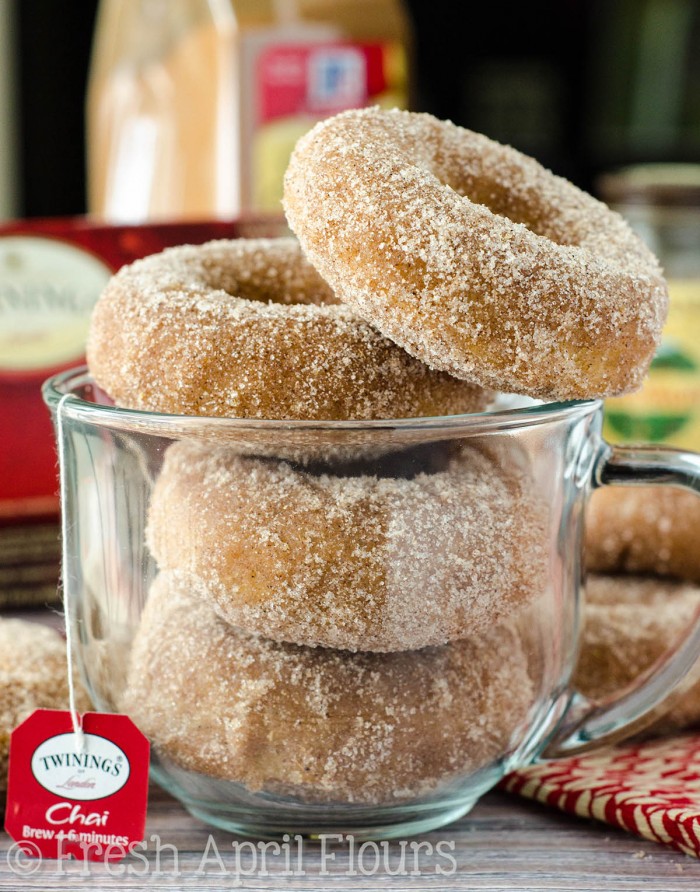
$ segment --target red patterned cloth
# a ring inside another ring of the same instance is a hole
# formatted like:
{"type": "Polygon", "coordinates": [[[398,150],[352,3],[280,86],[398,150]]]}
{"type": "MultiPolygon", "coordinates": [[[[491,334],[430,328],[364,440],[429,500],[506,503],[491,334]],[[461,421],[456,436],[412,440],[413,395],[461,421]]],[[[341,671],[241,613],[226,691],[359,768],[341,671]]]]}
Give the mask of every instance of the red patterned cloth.
{"type": "Polygon", "coordinates": [[[502,786],[507,790],[581,816],[600,820],[650,840],[667,844],[686,854],[700,857],[700,736],[692,735],[669,739],[623,745],[587,755],[533,765],[515,772],[503,780],[502,786]]]}

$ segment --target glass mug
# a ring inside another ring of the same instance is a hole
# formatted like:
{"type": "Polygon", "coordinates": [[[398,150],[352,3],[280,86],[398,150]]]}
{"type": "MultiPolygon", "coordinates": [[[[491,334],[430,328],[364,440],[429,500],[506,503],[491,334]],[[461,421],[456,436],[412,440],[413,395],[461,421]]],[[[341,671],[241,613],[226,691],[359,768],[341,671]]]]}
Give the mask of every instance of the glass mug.
{"type": "Polygon", "coordinates": [[[152,741],[152,777],[202,820],[231,831],[254,835],[352,833],[358,838],[389,837],[431,830],[459,818],[507,773],[534,760],[581,752],[631,733],[693,666],[700,643],[700,628],[689,629],[683,641],[636,683],[606,702],[592,703],[570,686],[581,631],[582,535],[585,503],[593,487],[605,484],[668,484],[693,489],[700,487],[700,456],[675,451],[611,447],[601,440],[601,404],[597,401],[544,404],[504,397],[494,411],[471,415],[369,422],[314,422],[186,417],[116,409],[82,368],[49,379],[43,390],[56,424],[64,501],[64,583],[82,675],[98,710],[127,712],[152,741]]]}

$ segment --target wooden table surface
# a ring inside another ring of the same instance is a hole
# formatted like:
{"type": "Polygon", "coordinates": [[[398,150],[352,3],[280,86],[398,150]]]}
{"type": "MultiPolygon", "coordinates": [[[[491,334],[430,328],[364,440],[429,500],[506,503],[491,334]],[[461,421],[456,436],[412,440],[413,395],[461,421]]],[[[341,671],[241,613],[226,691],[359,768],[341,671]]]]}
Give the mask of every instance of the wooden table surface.
{"type": "Polygon", "coordinates": [[[0,889],[80,890],[145,890],[149,889],[198,890],[248,889],[253,890],[374,890],[449,892],[495,890],[549,890],[659,892],[700,889],[700,862],[657,844],[645,842],[596,822],[587,822],[499,792],[486,795],[472,813],[453,825],[407,842],[405,863],[400,862],[400,842],[385,843],[386,851],[380,850],[379,870],[375,870],[375,853],[368,847],[361,859],[351,853],[347,843],[326,848],[324,876],[321,847],[315,842],[301,846],[301,875],[289,875],[298,867],[296,847],[291,859],[269,852],[262,864],[262,854],[256,853],[257,865],[250,859],[255,840],[241,845],[242,839],[208,827],[189,815],[178,803],[154,786],[151,791],[145,846],[139,857],[130,856],[119,865],[85,864],[76,862],[36,861],[19,856],[6,833],[0,834],[0,889]],[[410,842],[423,843],[416,856],[410,842]]]}

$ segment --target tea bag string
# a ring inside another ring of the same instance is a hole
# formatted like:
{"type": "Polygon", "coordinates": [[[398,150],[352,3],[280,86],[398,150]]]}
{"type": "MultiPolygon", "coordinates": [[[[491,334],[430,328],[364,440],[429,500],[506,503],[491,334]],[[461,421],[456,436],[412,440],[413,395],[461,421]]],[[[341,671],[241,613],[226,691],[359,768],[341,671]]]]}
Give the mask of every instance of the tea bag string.
{"type": "Polygon", "coordinates": [[[63,410],[65,402],[73,396],[67,392],[59,400],[56,411],[56,429],[60,474],[60,493],[62,557],[63,600],[66,643],[67,674],[70,715],[75,739],[76,753],[82,753],[85,743],[81,717],[76,708],[76,698],[74,676],[73,645],[73,619],[71,611],[72,598],[68,590],[68,576],[65,557],[68,527],[68,494],[63,422],[63,410]]]}

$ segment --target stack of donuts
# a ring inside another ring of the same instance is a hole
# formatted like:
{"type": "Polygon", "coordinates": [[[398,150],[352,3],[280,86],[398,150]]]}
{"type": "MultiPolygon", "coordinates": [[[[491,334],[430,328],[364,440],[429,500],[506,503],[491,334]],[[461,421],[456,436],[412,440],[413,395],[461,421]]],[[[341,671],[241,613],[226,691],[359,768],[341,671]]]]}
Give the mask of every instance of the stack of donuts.
{"type": "MultiPolygon", "coordinates": [[[[534,694],[513,617],[543,590],[545,510],[535,493],[525,457],[488,443],[434,442],[426,446],[387,447],[378,455],[361,442],[350,448],[279,442],[277,436],[258,443],[184,439],[168,447],[150,499],[146,541],[161,571],[148,598],[134,645],[123,707],[164,753],[179,765],[256,790],[286,793],[306,800],[372,803],[416,797],[496,759],[525,716],[534,694]]],[[[274,241],[237,241],[171,250],[121,271],[106,291],[94,317],[90,357],[99,333],[125,340],[116,323],[152,299],[146,280],[195,300],[189,290],[207,268],[225,278],[233,331],[241,330],[235,370],[224,362],[205,392],[206,414],[280,417],[310,419],[443,415],[483,408],[492,395],[478,386],[432,370],[390,342],[337,301],[291,238],[274,241]],[[289,344],[309,352],[300,360],[289,344]],[[306,380],[298,387],[295,362],[306,380]]],[[[222,320],[196,326],[209,337],[224,337],[222,320]]],[[[159,410],[183,410],[176,393],[159,410]]],[[[172,323],[156,332],[169,337],[181,318],[173,312],[172,323]]],[[[201,365],[201,342],[188,361],[201,365]]],[[[177,387],[186,376],[179,371],[167,379],[177,387]]],[[[137,361],[124,376],[133,387],[137,361]]],[[[214,305],[199,296],[198,313],[214,305]]],[[[195,406],[194,390],[187,390],[187,406],[195,406]]],[[[189,349],[183,333],[177,349],[189,349]]],[[[163,386],[152,397],[166,400],[163,386]]]]}
{"type": "MultiPolygon", "coordinates": [[[[464,444],[460,439],[419,445],[359,438],[333,446],[290,435],[272,439],[254,426],[242,440],[184,438],[168,448],[150,502],[147,542],[160,570],[142,615],[121,704],[153,740],[162,759],[257,791],[278,792],[313,801],[392,802],[423,795],[502,756],[525,724],[535,696],[516,623],[545,588],[547,508],[538,497],[527,455],[484,439],[464,444]]],[[[285,179],[286,216],[297,239],[220,242],[172,249],[124,268],[111,280],[94,311],[88,347],[90,373],[119,406],[147,411],[214,417],[332,422],[436,416],[482,411],[500,390],[552,400],[619,394],[640,384],[658,342],[668,298],[656,261],[616,214],[514,150],[427,115],[373,109],[343,113],[316,126],[298,143],[285,179]]]]}

